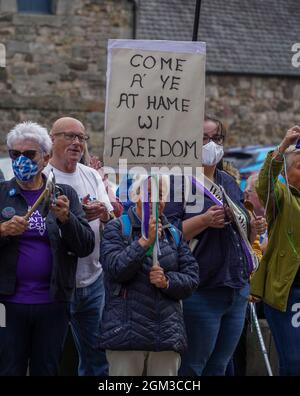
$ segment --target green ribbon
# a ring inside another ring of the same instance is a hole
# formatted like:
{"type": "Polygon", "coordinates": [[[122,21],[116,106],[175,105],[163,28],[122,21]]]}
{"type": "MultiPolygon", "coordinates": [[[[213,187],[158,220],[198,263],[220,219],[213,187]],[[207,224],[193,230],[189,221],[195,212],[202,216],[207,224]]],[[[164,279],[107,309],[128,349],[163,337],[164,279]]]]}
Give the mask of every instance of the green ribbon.
{"type": "Polygon", "coordinates": [[[148,257],[152,255],[154,247],[154,243],[147,249],[149,250],[147,250],[145,255],[148,257]]]}
{"type": "MultiPolygon", "coordinates": [[[[156,236],[158,231],[158,226],[159,208],[158,203],[159,205],[158,199],[159,201],[159,187],[157,179],[157,176],[155,175],[150,177],[154,177],[157,185],[156,192],[157,190],[157,195],[155,203],[156,223],[156,236]]],[[[157,241],[155,241],[147,250],[145,255],[148,257],[152,255],[153,254],[154,246],[157,241]]]]}

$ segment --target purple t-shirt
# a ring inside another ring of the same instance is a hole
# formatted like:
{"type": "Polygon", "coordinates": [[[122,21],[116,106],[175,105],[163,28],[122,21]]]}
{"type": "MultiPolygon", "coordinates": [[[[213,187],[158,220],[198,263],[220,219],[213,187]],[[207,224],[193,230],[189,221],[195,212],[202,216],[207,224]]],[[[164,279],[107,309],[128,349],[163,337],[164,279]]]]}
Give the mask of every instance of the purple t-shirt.
{"type": "MultiPolygon", "coordinates": [[[[54,302],[49,293],[52,266],[52,255],[45,221],[37,209],[29,219],[29,227],[19,238],[19,255],[17,265],[16,288],[16,292],[13,296],[5,297],[5,301],[10,302],[26,304],[41,304],[54,302]]],[[[22,194],[26,200],[29,207],[33,205],[42,192],[44,188],[37,190],[22,190],[22,194]]]]}

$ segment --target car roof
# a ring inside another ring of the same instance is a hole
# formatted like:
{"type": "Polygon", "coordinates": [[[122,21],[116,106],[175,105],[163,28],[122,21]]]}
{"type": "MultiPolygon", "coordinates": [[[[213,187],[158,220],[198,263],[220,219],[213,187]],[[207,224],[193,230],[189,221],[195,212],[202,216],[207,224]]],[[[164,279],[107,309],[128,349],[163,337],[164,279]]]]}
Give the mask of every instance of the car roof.
{"type": "Polygon", "coordinates": [[[225,155],[228,154],[237,152],[250,153],[258,152],[262,151],[266,151],[274,149],[277,146],[271,145],[250,145],[248,146],[242,146],[225,148],[225,155]]]}

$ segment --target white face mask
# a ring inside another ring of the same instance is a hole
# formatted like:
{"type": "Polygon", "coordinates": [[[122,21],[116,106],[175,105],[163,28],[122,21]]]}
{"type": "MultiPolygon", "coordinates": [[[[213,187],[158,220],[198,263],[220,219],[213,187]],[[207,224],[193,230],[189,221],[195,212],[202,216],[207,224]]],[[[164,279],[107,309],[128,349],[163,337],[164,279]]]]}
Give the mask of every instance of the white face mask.
{"type": "Polygon", "coordinates": [[[202,146],[202,164],[205,166],[213,166],[217,164],[222,158],[224,154],[223,147],[222,145],[219,145],[212,141],[210,141],[210,142],[202,146]]]}

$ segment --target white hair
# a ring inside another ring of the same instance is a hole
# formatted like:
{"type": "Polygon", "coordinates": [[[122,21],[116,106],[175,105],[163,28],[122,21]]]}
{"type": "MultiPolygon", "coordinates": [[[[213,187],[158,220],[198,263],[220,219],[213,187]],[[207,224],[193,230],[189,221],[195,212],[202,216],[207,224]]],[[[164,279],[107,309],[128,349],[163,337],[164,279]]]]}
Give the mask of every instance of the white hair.
{"type": "MultiPolygon", "coordinates": [[[[137,176],[135,180],[130,188],[130,198],[133,202],[137,202],[140,198],[141,192],[141,187],[145,180],[151,178],[151,176],[147,176],[143,175],[144,176],[137,176]]],[[[159,188],[161,189],[162,193],[162,197],[163,201],[166,201],[168,196],[170,183],[168,175],[160,175],[158,176],[159,184],[159,188]]]]}
{"type": "Polygon", "coordinates": [[[295,156],[300,154],[300,149],[295,148],[295,145],[292,145],[288,147],[288,148],[285,152],[286,166],[288,170],[293,164],[295,156]]]}
{"type": "Polygon", "coordinates": [[[20,140],[22,141],[27,140],[32,140],[38,143],[42,149],[43,153],[50,154],[52,147],[52,142],[47,130],[47,129],[36,123],[30,121],[26,121],[18,124],[8,133],[7,138],[7,145],[8,149],[12,149],[16,141],[20,140]]]}

